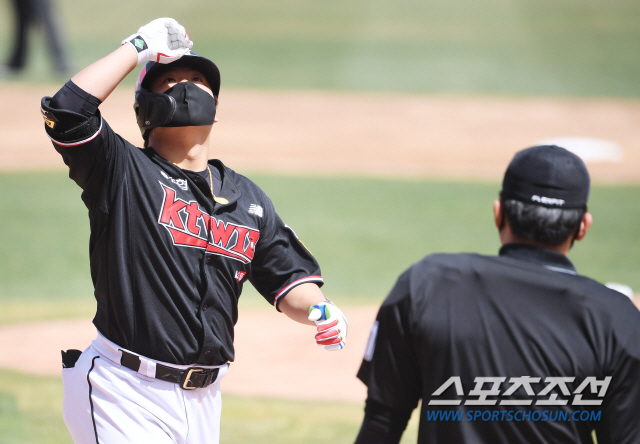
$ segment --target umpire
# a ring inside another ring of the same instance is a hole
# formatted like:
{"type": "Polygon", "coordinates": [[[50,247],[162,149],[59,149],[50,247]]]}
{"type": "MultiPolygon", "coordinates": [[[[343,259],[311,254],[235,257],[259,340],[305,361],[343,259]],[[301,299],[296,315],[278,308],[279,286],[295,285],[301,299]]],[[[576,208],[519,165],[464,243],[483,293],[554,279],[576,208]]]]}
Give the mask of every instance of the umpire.
{"type": "Polygon", "coordinates": [[[418,443],[593,443],[640,443],[640,313],[627,297],[577,273],[567,255],[574,242],[585,238],[593,219],[586,209],[591,179],[583,162],[571,152],[556,146],[535,146],[516,153],[505,174],[500,199],[493,202],[494,217],[502,245],[498,257],[473,254],[435,254],[426,257],[403,273],[379,310],[358,376],[368,387],[365,415],[356,444],[398,443],[413,410],[422,399],[418,443]]]}

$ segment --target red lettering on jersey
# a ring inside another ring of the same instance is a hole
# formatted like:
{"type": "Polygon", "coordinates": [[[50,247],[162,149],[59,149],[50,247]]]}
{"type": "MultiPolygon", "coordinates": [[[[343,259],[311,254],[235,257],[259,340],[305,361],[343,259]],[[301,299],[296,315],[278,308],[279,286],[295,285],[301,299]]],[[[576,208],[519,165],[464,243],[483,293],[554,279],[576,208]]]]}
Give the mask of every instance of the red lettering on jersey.
{"type": "Polygon", "coordinates": [[[254,259],[253,258],[255,253],[255,248],[257,243],[260,236],[260,235],[259,231],[253,230],[249,230],[248,237],[248,241],[249,243],[247,249],[245,253],[246,256],[250,261],[254,259]]]}
{"type": "Polygon", "coordinates": [[[200,229],[197,225],[198,218],[202,216],[202,213],[199,208],[197,202],[191,202],[186,206],[186,210],[188,214],[187,227],[188,231],[194,234],[199,235],[200,229]]]}
{"type": "Polygon", "coordinates": [[[207,248],[207,244],[206,240],[199,238],[194,236],[189,233],[177,230],[178,229],[168,228],[171,234],[176,245],[185,246],[197,247],[202,248],[207,248]]]}
{"type": "Polygon", "coordinates": [[[244,255],[245,251],[244,244],[245,246],[246,236],[249,229],[245,227],[236,227],[238,234],[237,241],[235,245],[231,250],[244,255]]]}
{"type": "Polygon", "coordinates": [[[180,199],[176,200],[176,194],[174,190],[163,185],[165,193],[165,198],[160,219],[160,223],[164,225],[172,225],[179,229],[184,229],[184,226],[179,214],[179,211],[186,207],[186,203],[180,199]]]}
{"type": "Polygon", "coordinates": [[[165,195],[160,214],[159,223],[167,228],[175,245],[205,249],[209,253],[225,256],[247,264],[251,262],[255,253],[255,247],[260,235],[259,231],[219,220],[203,212],[195,201],[186,202],[176,197],[176,191],[161,183],[165,195]],[[204,238],[200,234],[203,227],[198,227],[198,221],[201,217],[204,222],[204,238]],[[232,248],[231,246],[234,236],[236,240],[232,248]],[[178,214],[183,210],[183,215],[178,214]]]}
{"type": "Polygon", "coordinates": [[[213,243],[224,248],[228,247],[229,240],[233,233],[236,227],[232,224],[226,224],[222,221],[217,221],[215,218],[211,217],[209,227],[211,235],[213,239],[213,243]]]}
{"type": "Polygon", "coordinates": [[[252,260],[255,252],[255,245],[259,237],[259,232],[246,227],[237,227],[238,235],[238,239],[236,244],[231,250],[244,255],[250,261],[252,260]]]}
{"type": "Polygon", "coordinates": [[[242,262],[245,264],[251,262],[243,256],[238,254],[233,253],[233,252],[223,248],[214,245],[208,244],[206,250],[211,253],[217,254],[233,258],[242,262]]]}

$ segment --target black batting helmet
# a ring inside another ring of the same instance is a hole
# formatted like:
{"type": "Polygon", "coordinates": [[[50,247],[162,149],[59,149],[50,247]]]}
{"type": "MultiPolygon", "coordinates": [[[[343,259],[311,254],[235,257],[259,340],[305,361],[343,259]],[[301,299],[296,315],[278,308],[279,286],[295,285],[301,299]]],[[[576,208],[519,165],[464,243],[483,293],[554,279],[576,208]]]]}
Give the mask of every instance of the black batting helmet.
{"type": "Polygon", "coordinates": [[[152,93],[149,88],[153,80],[165,72],[175,67],[187,67],[201,72],[207,81],[215,97],[218,98],[220,87],[220,73],[216,63],[191,51],[179,59],[168,64],[163,64],[152,61],[146,62],[136,80],[134,108],[139,126],[144,139],[146,140],[151,129],[166,124],[172,117],[174,110],[170,101],[164,94],[152,93]]]}

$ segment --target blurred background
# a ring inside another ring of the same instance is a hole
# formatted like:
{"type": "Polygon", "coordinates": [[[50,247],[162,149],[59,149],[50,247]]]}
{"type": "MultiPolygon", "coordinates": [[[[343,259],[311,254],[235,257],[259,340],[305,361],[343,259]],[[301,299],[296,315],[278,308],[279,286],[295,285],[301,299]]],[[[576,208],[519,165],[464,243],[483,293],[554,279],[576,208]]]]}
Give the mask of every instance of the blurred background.
{"type": "MultiPolygon", "coordinates": [[[[248,0],[226,1],[184,0],[176,3],[166,0],[129,2],[124,0],[97,1],[51,0],[50,4],[58,19],[60,31],[74,68],[84,67],[99,55],[108,53],[119,40],[135,32],[140,25],[164,15],[181,18],[200,52],[208,55],[224,68],[224,86],[229,87],[407,91],[420,93],[493,94],[632,97],[640,94],[638,54],[640,35],[637,24],[640,6],[636,0],[617,0],[609,2],[567,0],[555,1],[536,0],[526,1],[494,0],[481,4],[468,0],[445,1],[381,0],[323,1],[248,0]]],[[[51,77],[42,34],[33,34],[33,52],[29,57],[29,69],[20,77],[25,80],[48,81],[51,77]]],[[[10,0],[5,0],[0,7],[4,46],[7,53],[13,24],[10,0]]]]}
{"type": "MultiPolygon", "coordinates": [[[[216,154],[233,169],[249,176],[269,194],[283,220],[294,229],[322,265],[326,294],[340,305],[374,315],[377,307],[403,270],[428,253],[471,251],[494,255],[500,246],[490,213],[506,165],[516,151],[542,141],[556,141],[584,157],[594,178],[589,209],[594,215],[594,226],[585,241],[577,244],[570,255],[579,272],[603,283],[616,282],[640,290],[640,50],[640,0],[494,0],[483,2],[468,0],[324,0],[227,0],[139,1],[55,0],[40,3],[40,8],[50,8],[50,22],[40,13],[28,29],[27,51],[22,69],[11,66],[16,25],[13,1],[0,0],[0,131],[0,345],[21,344],[11,329],[24,323],[61,322],[84,319],[88,325],[95,307],[88,267],[88,223],[78,187],[68,179],[66,168],[44,134],[38,110],[39,97],[52,94],[77,71],[113,50],[139,27],[158,17],[173,17],[186,27],[197,52],[214,60],[223,74],[216,154]]],[[[224,399],[222,442],[353,442],[362,416],[363,400],[315,401],[286,397],[231,394],[224,399]]],[[[70,443],[61,418],[61,378],[14,369],[0,371],[0,443],[70,443]]],[[[104,105],[103,115],[117,131],[136,144],[140,140],[132,110],[135,70],[104,105]]],[[[240,301],[243,310],[252,313],[273,310],[248,286],[240,301]]],[[[348,374],[354,375],[363,350],[353,347],[348,374]]],[[[415,442],[416,426],[413,420],[403,442],[415,442]]],[[[45,352],[26,344],[28,354],[45,352]]]]}

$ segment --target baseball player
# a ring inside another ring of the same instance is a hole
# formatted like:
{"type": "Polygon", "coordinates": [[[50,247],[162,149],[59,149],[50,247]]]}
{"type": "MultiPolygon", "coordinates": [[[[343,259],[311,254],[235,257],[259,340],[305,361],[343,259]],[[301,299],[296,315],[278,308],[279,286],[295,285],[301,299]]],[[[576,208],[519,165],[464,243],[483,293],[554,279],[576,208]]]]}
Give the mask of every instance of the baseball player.
{"type": "MultiPolygon", "coordinates": [[[[317,262],[288,226],[278,217],[269,198],[255,184],[217,160],[208,160],[220,86],[220,73],[215,63],[190,51],[193,45],[183,27],[171,18],[154,20],[123,41],[118,49],[79,72],[52,97],[42,98],[45,129],[69,169],[70,176],[82,189],[82,198],[89,211],[91,273],[98,307],[93,321],[99,334],[86,351],[63,351],[64,419],[75,443],[218,443],[221,410],[220,383],[234,357],[233,336],[238,314],[238,299],[247,280],[277,309],[298,322],[317,325],[316,343],[332,351],[343,348],[348,328],[343,312],[324,298],[320,288],[323,282],[317,262]],[[136,148],[113,131],[101,116],[99,106],[136,65],[144,65],[137,80],[134,109],[145,143],[145,149],[136,148]]],[[[256,325],[257,334],[270,325],[256,325]]]]}
{"type": "Polygon", "coordinates": [[[590,181],[585,164],[575,155],[557,146],[535,146],[517,153],[505,172],[501,194],[492,207],[502,246],[498,257],[473,254],[430,254],[402,274],[379,310],[358,375],[368,388],[365,415],[356,444],[398,443],[414,408],[422,400],[418,443],[592,443],[594,435],[599,443],[640,443],[640,313],[627,297],[579,274],[566,256],[574,242],[583,240],[593,221],[587,209],[590,181]]]}

